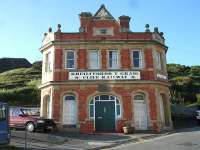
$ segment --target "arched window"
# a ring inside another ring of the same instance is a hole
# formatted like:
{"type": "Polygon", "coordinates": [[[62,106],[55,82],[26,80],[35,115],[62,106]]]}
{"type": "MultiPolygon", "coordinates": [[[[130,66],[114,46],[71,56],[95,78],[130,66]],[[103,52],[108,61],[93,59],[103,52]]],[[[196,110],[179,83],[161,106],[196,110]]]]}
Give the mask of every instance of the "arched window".
{"type": "Polygon", "coordinates": [[[138,93],[138,94],[134,96],[134,100],[139,100],[144,101],[145,99],[145,95],[142,93],[138,93]]]}
{"type": "Polygon", "coordinates": [[[98,96],[97,96],[91,99],[89,103],[89,116],[90,118],[94,118],[95,108],[95,101],[115,101],[115,111],[116,109],[115,114],[116,118],[120,118],[121,116],[121,104],[117,97],[110,95],[100,95],[98,96]]]}
{"type": "Polygon", "coordinates": [[[75,96],[71,95],[67,95],[66,97],[65,95],[65,100],[75,100],[75,96]]]}

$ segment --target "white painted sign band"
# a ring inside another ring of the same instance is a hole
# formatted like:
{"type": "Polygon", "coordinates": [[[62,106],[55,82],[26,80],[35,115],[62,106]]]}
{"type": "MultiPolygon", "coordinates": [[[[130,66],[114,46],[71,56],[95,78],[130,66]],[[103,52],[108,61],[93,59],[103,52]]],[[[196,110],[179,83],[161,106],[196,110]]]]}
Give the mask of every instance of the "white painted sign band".
{"type": "Polygon", "coordinates": [[[69,80],[130,80],[141,79],[140,74],[140,72],[138,71],[89,71],[85,72],[69,72],[69,80]]]}
{"type": "Polygon", "coordinates": [[[168,80],[166,79],[168,79],[166,75],[158,74],[157,73],[157,78],[160,79],[168,80]]]}

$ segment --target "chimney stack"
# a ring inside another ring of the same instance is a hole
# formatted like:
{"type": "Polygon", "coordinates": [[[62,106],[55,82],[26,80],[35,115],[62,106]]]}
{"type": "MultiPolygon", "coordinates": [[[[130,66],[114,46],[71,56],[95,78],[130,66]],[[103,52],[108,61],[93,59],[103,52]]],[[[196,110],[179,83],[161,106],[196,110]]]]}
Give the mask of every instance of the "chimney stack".
{"type": "Polygon", "coordinates": [[[89,23],[91,22],[92,18],[92,14],[89,12],[81,12],[83,13],[79,14],[80,22],[80,29],[86,31],[86,29],[89,23]]]}
{"type": "Polygon", "coordinates": [[[128,16],[123,16],[125,15],[119,17],[119,19],[122,33],[123,32],[128,32],[129,30],[129,23],[131,18],[128,16]]]}

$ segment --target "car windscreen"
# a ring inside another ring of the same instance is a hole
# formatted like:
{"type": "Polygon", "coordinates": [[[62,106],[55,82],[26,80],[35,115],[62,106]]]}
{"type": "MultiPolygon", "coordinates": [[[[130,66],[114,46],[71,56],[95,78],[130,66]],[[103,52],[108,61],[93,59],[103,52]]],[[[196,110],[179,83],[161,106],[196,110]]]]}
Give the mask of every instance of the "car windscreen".
{"type": "Polygon", "coordinates": [[[3,120],[7,119],[6,118],[6,107],[4,106],[0,106],[0,121],[3,120]]]}
{"type": "Polygon", "coordinates": [[[22,111],[24,115],[39,115],[39,110],[38,109],[26,108],[21,108],[21,112],[22,111]]]}

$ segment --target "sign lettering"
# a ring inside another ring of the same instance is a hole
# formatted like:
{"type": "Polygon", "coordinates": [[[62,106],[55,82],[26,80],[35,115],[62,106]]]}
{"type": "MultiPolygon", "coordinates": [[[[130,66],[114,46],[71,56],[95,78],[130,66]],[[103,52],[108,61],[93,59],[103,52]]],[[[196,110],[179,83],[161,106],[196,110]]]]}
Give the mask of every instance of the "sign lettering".
{"type": "Polygon", "coordinates": [[[69,72],[69,80],[130,80],[141,79],[140,74],[140,72],[138,71],[88,71],[84,72],[69,72]]]}

